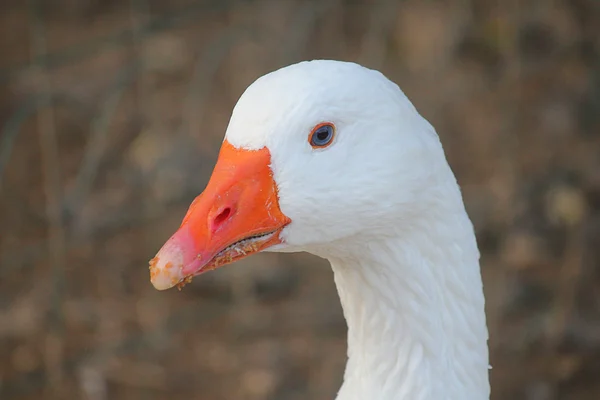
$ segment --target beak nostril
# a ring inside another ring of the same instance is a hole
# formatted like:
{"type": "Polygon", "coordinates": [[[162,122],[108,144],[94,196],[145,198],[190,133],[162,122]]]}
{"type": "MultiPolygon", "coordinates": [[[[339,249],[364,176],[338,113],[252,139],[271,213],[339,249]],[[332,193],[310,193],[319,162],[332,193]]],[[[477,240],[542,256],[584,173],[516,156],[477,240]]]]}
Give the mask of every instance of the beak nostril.
{"type": "Polygon", "coordinates": [[[226,207],[223,209],[214,217],[212,225],[212,229],[213,231],[219,228],[219,226],[223,224],[231,215],[232,211],[230,207],[226,207]]]}

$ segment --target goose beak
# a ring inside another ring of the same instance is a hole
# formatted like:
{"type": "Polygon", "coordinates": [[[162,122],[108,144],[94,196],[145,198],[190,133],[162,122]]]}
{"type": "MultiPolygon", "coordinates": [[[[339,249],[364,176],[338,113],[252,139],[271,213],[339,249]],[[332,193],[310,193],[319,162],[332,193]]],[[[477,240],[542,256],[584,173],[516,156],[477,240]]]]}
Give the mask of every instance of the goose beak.
{"type": "Polygon", "coordinates": [[[277,187],[272,175],[269,150],[265,148],[256,151],[239,149],[224,141],[216,166],[205,190],[192,203],[180,227],[163,246],[150,262],[150,279],[156,289],[163,290],[176,286],[180,288],[194,276],[240,259],[282,242],[279,235],[282,230],[290,221],[280,210],[278,200],[277,187]]]}

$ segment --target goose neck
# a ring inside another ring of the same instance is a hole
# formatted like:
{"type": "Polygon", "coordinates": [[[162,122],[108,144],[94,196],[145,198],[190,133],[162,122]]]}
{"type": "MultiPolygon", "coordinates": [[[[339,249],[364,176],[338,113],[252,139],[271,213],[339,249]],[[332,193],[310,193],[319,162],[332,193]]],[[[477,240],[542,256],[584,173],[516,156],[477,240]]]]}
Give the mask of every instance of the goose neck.
{"type": "Polygon", "coordinates": [[[344,257],[330,258],[338,291],[348,326],[348,358],[343,385],[338,395],[338,400],[413,400],[424,399],[480,400],[489,399],[487,331],[484,309],[484,301],[479,264],[479,256],[471,223],[465,215],[458,228],[446,229],[442,226],[434,231],[442,233],[442,237],[432,238],[429,229],[420,234],[417,228],[409,237],[388,238],[375,243],[369,242],[368,248],[352,245],[356,252],[349,250],[344,257]]]}

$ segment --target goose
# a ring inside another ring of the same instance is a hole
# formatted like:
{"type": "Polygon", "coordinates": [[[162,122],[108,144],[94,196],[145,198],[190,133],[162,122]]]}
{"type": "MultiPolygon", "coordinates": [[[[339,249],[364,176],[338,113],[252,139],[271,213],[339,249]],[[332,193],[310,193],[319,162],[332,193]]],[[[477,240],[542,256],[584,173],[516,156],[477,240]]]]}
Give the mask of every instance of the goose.
{"type": "Polygon", "coordinates": [[[473,225],[468,217],[457,181],[449,165],[435,129],[417,110],[397,85],[377,71],[349,62],[316,59],[287,66],[260,77],[243,92],[233,110],[214,170],[204,191],[192,202],[180,226],[150,262],[150,278],[155,289],[181,288],[193,277],[259,252],[307,252],[329,260],[347,324],[347,364],[336,400],[482,400],[490,397],[487,331],[479,256],[473,225]]]}

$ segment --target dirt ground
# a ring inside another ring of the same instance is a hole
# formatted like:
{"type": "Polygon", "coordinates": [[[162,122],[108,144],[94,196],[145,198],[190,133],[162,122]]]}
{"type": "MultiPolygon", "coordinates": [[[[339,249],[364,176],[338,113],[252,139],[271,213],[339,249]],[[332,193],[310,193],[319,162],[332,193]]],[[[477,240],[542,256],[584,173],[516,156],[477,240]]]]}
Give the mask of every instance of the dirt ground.
{"type": "Polygon", "coordinates": [[[180,223],[187,207],[208,181],[232,107],[246,86],[265,72],[304,59],[329,58],[355,61],[380,70],[400,85],[424,116],[436,127],[463,191],[480,243],[490,337],[493,399],[593,400],[600,398],[600,3],[596,0],[500,1],[442,1],[342,0],[305,1],[93,0],[3,0],[0,4],[0,364],[0,399],[124,399],[271,400],[332,399],[340,384],[345,361],[345,324],[328,264],[310,255],[259,255],[198,278],[182,291],[156,292],[149,283],[147,262],[180,223]]]}

